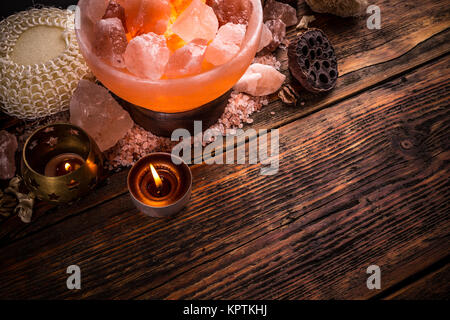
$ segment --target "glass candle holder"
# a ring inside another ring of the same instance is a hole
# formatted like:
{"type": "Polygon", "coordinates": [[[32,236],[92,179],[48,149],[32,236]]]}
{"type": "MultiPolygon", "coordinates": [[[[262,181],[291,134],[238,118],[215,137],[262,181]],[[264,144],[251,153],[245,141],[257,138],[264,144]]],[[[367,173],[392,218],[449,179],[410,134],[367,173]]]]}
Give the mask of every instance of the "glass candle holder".
{"type": "Polygon", "coordinates": [[[78,127],[70,124],[52,124],[37,130],[27,140],[23,149],[21,170],[24,183],[39,199],[55,203],[66,203],[80,198],[96,186],[103,171],[103,159],[102,154],[95,142],[85,131],[78,127]]]}
{"type": "Polygon", "coordinates": [[[127,182],[129,192],[133,202],[140,211],[148,216],[157,217],[166,217],[174,214],[180,211],[190,201],[192,186],[192,173],[188,166],[182,159],[167,153],[152,153],[142,158],[133,166],[128,175],[127,182]],[[178,160],[180,164],[176,164],[172,161],[172,157],[178,160]]]}

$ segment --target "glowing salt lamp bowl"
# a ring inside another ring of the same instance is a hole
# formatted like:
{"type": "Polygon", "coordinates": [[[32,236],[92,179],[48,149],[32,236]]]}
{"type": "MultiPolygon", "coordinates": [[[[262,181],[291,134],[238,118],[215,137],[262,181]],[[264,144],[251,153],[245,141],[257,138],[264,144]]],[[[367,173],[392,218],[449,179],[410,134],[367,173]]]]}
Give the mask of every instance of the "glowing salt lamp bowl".
{"type": "Polygon", "coordinates": [[[94,54],[92,49],[95,38],[93,30],[93,24],[87,15],[86,9],[90,2],[103,0],[80,0],[78,4],[81,13],[77,17],[77,27],[76,31],[80,49],[87,63],[97,78],[109,89],[119,97],[131,103],[156,112],[169,113],[179,113],[193,110],[212,101],[228,92],[244,73],[251,63],[257,51],[262,29],[262,10],[260,0],[250,0],[253,6],[246,33],[240,52],[230,61],[222,65],[200,74],[176,79],[146,80],[133,75],[126,70],[113,67],[94,54]]]}

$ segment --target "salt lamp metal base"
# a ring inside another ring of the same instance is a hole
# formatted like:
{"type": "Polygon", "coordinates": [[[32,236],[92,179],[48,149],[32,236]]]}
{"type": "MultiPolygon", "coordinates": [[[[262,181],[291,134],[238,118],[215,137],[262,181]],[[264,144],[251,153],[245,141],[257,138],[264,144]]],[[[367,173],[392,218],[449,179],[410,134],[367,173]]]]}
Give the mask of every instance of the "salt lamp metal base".
{"type": "Polygon", "coordinates": [[[176,113],[166,113],[153,111],[133,104],[120,98],[116,97],[120,104],[128,111],[135,122],[140,126],[158,136],[170,137],[173,131],[180,128],[187,129],[193,136],[194,130],[194,121],[202,121],[202,128],[205,130],[215,123],[222,115],[228,102],[231,92],[231,90],[218,98],[208,103],[189,111],[176,113]]]}

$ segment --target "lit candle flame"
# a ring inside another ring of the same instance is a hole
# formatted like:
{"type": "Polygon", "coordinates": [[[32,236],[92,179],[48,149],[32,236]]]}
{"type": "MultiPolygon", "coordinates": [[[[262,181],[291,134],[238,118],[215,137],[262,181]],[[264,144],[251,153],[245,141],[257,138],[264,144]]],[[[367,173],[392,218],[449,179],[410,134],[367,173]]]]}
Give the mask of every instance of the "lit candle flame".
{"type": "Polygon", "coordinates": [[[70,171],[72,167],[70,163],[65,163],[64,167],[66,171],[70,171]]]}
{"type": "Polygon", "coordinates": [[[159,175],[156,170],[152,164],[150,164],[150,168],[155,182],[157,188],[160,189],[162,186],[162,181],[159,175]]]}

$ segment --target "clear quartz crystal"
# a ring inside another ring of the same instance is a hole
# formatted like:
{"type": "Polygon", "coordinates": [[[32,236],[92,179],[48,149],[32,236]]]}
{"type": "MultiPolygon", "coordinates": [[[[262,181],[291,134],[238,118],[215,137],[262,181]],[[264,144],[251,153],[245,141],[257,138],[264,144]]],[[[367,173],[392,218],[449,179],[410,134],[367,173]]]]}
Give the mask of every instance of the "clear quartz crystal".
{"type": "Polygon", "coordinates": [[[109,18],[100,20],[96,23],[95,28],[96,39],[94,46],[95,53],[102,58],[115,67],[121,68],[125,67],[123,56],[128,44],[125,31],[121,20],[117,18],[109,18]]]}
{"type": "Polygon", "coordinates": [[[178,49],[174,52],[170,58],[166,68],[166,73],[165,73],[168,78],[173,78],[196,74],[200,73],[202,69],[202,64],[207,46],[207,41],[202,39],[195,39],[186,45],[178,49]]]}
{"type": "Polygon", "coordinates": [[[96,142],[101,150],[104,151],[114,146],[133,126],[133,122],[130,116],[117,102],[105,88],[87,80],[81,80],[77,88],[74,93],[70,103],[70,122],[83,128],[96,142]]]}
{"type": "Polygon", "coordinates": [[[205,4],[200,0],[193,0],[189,6],[178,16],[172,27],[172,31],[186,42],[190,42],[195,39],[213,40],[216,35],[218,28],[218,21],[213,9],[205,4]]]}
{"type": "Polygon", "coordinates": [[[140,77],[153,80],[160,79],[164,72],[170,56],[170,50],[168,49],[165,37],[153,33],[149,33],[133,38],[128,45],[124,57],[126,66],[130,72],[140,77]]]}
{"type": "Polygon", "coordinates": [[[206,61],[214,65],[221,65],[231,60],[239,51],[246,32],[246,26],[242,24],[227,23],[220,28],[215,39],[211,43],[208,47],[206,51],[205,58],[206,61]]]}

